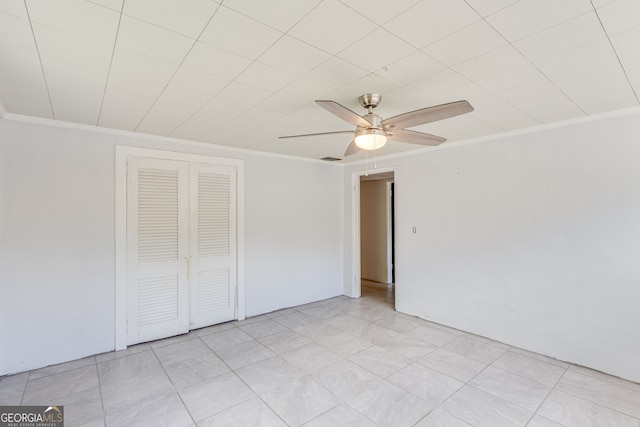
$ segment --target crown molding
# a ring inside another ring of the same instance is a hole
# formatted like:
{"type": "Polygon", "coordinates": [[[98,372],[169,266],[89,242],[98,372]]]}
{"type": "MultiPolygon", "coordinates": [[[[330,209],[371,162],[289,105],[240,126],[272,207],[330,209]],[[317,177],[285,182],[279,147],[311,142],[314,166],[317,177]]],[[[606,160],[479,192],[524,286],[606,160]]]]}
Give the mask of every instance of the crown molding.
{"type": "MultiPolygon", "coordinates": [[[[640,114],[640,106],[633,107],[574,118],[561,121],[543,124],[520,129],[491,134],[478,137],[453,141],[434,147],[424,147],[383,156],[377,156],[375,162],[390,160],[424,153],[439,150],[453,149],[467,145],[508,138],[539,133],[554,129],[595,122],[603,120],[636,114],[640,114]]],[[[366,158],[345,164],[345,166],[350,166],[363,165],[367,163],[366,158]]],[[[369,164],[373,159],[368,159],[369,164]]]]}
{"type": "Polygon", "coordinates": [[[284,154],[267,152],[217,144],[148,134],[56,120],[10,113],[0,104],[0,119],[64,128],[95,132],[111,135],[122,138],[129,138],[143,140],[151,140],[176,143],[182,145],[202,148],[207,147],[226,152],[230,155],[241,155],[302,161],[334,167],[351,167],[365,164],[372,161],[378,162],[411,156],[438,150],[458,148],[467,145],[531,134],[539,133],[554,129],[583,124],[640,113],[640,106],[579,117],[556,122],[482,136],[454,141],[435,147],[423,147],[383,156],[376,156],[375,160],[371,159],[362,159],[351,161],[344,159],[339,162],[327,162],[322,160],[284,154]]]}
{"type": "Polygon", "coordinates": [[[149,134],[90,125],[38,117],[22,115],[10,113],[6,113],[4,118],[9,121],[28,123],[46,126],[92,132],[98,132],[107,135],[111,135],[117,138],[127,138],[150,141],[150,140],[157,141],[174,143],[186,146],[215,149],[228,153],[229,156],[252,156],[301,161],[326,165],[332,167],[342,167],[343,165],[337,162],[327,162],[322,160],[284,154],[267,152],[212,143],[149,134]]]}

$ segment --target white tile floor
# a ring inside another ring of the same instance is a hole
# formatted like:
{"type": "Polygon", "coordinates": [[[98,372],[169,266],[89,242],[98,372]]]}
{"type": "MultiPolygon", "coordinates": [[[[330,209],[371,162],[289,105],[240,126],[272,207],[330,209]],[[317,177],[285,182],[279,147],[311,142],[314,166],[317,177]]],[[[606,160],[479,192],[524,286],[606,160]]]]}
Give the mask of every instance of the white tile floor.
{"type": "Polygon", "coordinates": [[[203,329],[184,335],[0,379],[0,405],[65,404],[66,427],[77,426],[390,426],[453,427],[483,426],[578,427],[601,426],[611,427],[640,426],[640,385],[545,357],[395,312],[392,307],[393,292],[385,286],[366,284],[361,300],[340,297],[203,329]]]}

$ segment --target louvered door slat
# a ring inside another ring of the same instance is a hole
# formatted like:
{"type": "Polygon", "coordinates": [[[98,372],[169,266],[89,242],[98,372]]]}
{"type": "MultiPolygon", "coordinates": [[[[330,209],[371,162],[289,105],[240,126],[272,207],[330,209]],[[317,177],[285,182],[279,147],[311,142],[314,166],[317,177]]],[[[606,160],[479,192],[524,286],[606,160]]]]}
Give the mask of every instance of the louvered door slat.
{"type": "Polygon", "coordinates": [[[198,173],[198,256],[220,256],[229,254],[229,236],[230,228],[229,220],[230,196],[229,175],[209,173],[198,173]]]}
{"type": "Polygon", "coordinates": [[[138,174],[138,234],[139,262],[177,261],[178,255],[178,171],[146,168],[140,168],[138,174]]]}
{"type": "Polygon", "coordinates": [[[178,295],[178,276],[169,276],[167,277],[143,279],[139,280],[138,315],[138,325],[143,326],[157,322],[177,319],[179,314],[178,295]]]}
{"type": "Polygon", "coordinates": [[[133,272],[129,280],[131,284],[128,289],[130,296],[128,316],[128,345],[165,337],[188,331],[188,285],[184,272],[184,262],[188,249],[188,165],[183,162],[143,158],[134,158],[128,164],[128,171],[131,181],[129,188],[131,193],[128,199],[128,223],[130,227],[130,239],[136,243],[131,248],[132,254],[130,258],[133,272]]]}
{"type": "Polygon", "coordinates": [[[210,165],[197,164],[192,166],[191,179],[196,184],[191,199],[194,204],[192,239],[194,239],[191,246],[194,257],[194,277],[197,291],[192,294],[191,308],[192,312],[192,327],[200,327],[235,319],[235,175],[232,169],[210,165]]]}
{"type": "Polygon", "coordinates": [[[202,312],[207,311],[228,308],[230,303],[229,269],[223,269],[213,270],[205,272],[201,272],[198,277],[198,310],[202,312]]]}

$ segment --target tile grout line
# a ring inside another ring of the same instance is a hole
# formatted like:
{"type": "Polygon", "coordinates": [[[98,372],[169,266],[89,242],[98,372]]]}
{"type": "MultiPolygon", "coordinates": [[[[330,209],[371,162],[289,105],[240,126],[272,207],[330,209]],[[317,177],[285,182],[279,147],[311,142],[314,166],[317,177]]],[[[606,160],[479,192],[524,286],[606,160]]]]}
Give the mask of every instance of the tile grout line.
{"type": "MultiPolygon", "coordinates": [[[[596,402],[586,397],[575,394],[574,392],[557,390],[560,393],[564,393],[575,398],[609,410],[626,416],[634,419],[640,421],[640,418],[633,415],[620,409],[616,409],[601,403],[596,402]]],[[[606,383],[611,386],[623,388],[628,391],[636,391],[629,388],[612,383],[603,379],[601,380],[590,375],[577,372],[571,371],[578,375],[592,379],[598,381],[602,381],[606,383]]],[[[578,366],[580,365],[571,364],[567,369],[563,375],[561,379],[570,371],[571,366],[578,366]]]]}
{"type": "MultiPolygon", "coordinates": [[[[543,416],[538,414],[538,412],[547,400],[552,392],[554,391],[559,383],[566,374],[569,369],[571,365],[565,367],[564,372],[558,378],[553,385],[546,394],[544,399],[541,402],[536,409],[532,414],[527,423],[528,424],[531,422],[536,415],[543,416]]],[[[557,421],[553,420],[551,420],[555,422],[557,421]]],[[[558,424],[562,424],[560,423],[558,422],[558,424]]]]}
{"type": "Polygon", "coordinates": [[[569,364],[569,368],[573,367],[582,368],[588,369],[603,375],[605,377],[601,378],[588,372],[572,370],[571,371],[577,374],[583,375],[596,380],[600,380],[608,383],[608,384],[624,388],[631,391],[640,392],[640,383],[639,383],[609,374],[584,366],[573,363],[565,362],[569,364]],[[634,386],[630,386],[625,384],[620,384],[616,381],[611,381],[611,379],[616,379],[623,382],[630,382],[634,386]]]}
{"type": "Polygon", "coordinates": [[[106,411],[105,409],[103,396],[102,389],[102,383],[100,373],[100,371],[98,367],[97,357],[95,357],[96,369],[96,373],[98,380],[98,390],[100,397],[100,401],[102,414],[102,418],[105,426],[106,426],[106,411]]]}
{"type": "MultiPolygon", "coordinates": [[[[523,376],[516,372],[509,371],[499,367],[493,366],[494,363],[499,360],[503,356],[501,356],[495,360],[488,365],[494,368],[507,373],[518,377],[535,383],[548,388],[548,385],[540,382],[536,380],[523,376]]],[[[563,377],[565,372],[570,368],[570,365],[564,368],[564,371],[555,382],[551,387],[552,390],[555,386],[559,380],[563,377]]],[[[552,366],[556,366],[558,365],[553,365],[547,362],[532,358],[525,355],[521,356],[552,366]]],[[[511,347],[514,348],[516,347],[511,347]]]]}
{"type": "MultiPolygon", "coordinates": [[[[459,419],[467,424],[466,422],[455,415],[451,413],[444,408],[443,409],[444,404],[448,401],[466,386],[475,388],[498,398],[506,402],[507,401],[498,396],[496,396],[491,393],[486,392],[482,390],[469,383],[478,376],[493,364],[495,360],[489,364],[477,360],[460,354],[456,352],[452,352],[461,356],[466,357],[477,362],[487,365],[479,371],[470,378],[465,382],[464,382],[463,386],[454,392],[439,404],[434,410],[440,408],[446,413],[454,418],[459,419]]],[[[439,348],[445,348],[443,346],[439,348]]],[[[512,402],[507,402],[510,403],[512,402]]]]}
{"type": "MultiPolygon", "coordinates": [[[[178,398],[182,404],[185,410],[189,415],[189,416],[192,421],[194,426],[197,425],[196,421],[191,413],[179,392],[176,386],[172,380],[165,367],[158,356],[153,347],[150,348],[162,369],[168,380],[173,387],[175,394],[178,398]]],[[[201,338],[194,334],[198,339],[201,338]]],[[[206,343],[202,343],[206,346],[206,343]]],[[[179,342],[175,344],[180,344],[179,342]]]]}
{"type": "MultiPolygon", "coordinates": [[[[438,409],[455,418],[460,419],[455,415],[447,411],[443,408],[444,404],[460,391],[463,387],[467,386],[482,390],[470,383],[484,372],[491,366],[492,367],[526,380],[532,381],[543,386],[548,387],[546,384],[539,383],[536,379],[531,379],[512,371],[501,368],[494,365],[506,354],[511,352],[524,358],[524,362],[528,367],[527,360],[535,364],[539,363],[564,369],[547,392],[545,396],[535,410],[532,411],[517,404],[509,402],[501,397],[483,390],[484,392],[489,394],[522,409],[533,412],[526,423],[531,423],[536,416],[543,417],[538,413],[541,408],[548,400],[552,392],[557,391],[604,408],[610,411],[636,419],[638,418],[625,410],[615,409],[606,404],[598,403],[578,395],[571,391],[559,391],[557,387],[570,371],[584,378],[599,382],[605,383],[620,390],[622,392],[631,392],[635,394],[639,391],[634,388],[624,384],[619,384],[613,380],[619,377],[614,377],[604,373],[602,378],[595,375],[590,375],[588,371],[583,372],[572,368],[573,366],[583,367],[572,363],[563,362],[567,366],[562,366],[531,356],[535,353],[516,347],[505,345],[486,338],[487,341],[481,340],[477,340],[478,342],[490,345],[494,342],[502,345],[506,347],[503,352],[489,363],[465,355],[457,352],[453,352],[461,356],[485,365],[482,369],[477,372],[466,381],[462,381],[436,369],[422,364],[418,361],[432,354],[441,349],[446,349],[445,347],[451,342],[461,337],[468,336],[470,340],[475,338],[474,335],[462,331],[462,334],[458,335],[448,342],[441,346],[433,344],[433,348],[427,353],[415,359],[412,357],[407,357],[401,354],[388,349],[381,344],[372,343],[370,346],[355,353],[365,352],[373,346],[376,345],[409,360],[409,364],[395,373],[399,372],[413,364],[417,364],[422,366],[437,373],[456,380],[463,384],[460,388],[453,392],[440,402],[419,420],[417,422],[429,416],[430,413],[438,409]],[[514,350],[519,350],[524,351],[521,353],[514,350]]],[[[295,308],[294,311],[276,317],[301,314],[308,316],[309,321],[301,325],[288,319],[282,319],[283,323],[277,322],[275,318],[267,317],[241,326],[249,326],[258,322],[262,322],[273,321],[285,328],[282,332],[292,332],[307,338],[310,342],[329,352],[337,355],[337,360],[305,374],[301,374],[300,378],[307,376],[312,380],[318,383],[319,387],[337,398],[337,404],[319,414],[315,415],[311,420],[304,421],[307,423],[321,417],[338,407],[345,405],[354,410],[364,417],[370,419],[366,414],[356,409],[348,403],[349,399],[344,399],[332,392],[323,384],[315,379],[315,375],[318,371],[335,364],[346,361],[346,362],[355,363],[349,360],[350,355],[344,356],[333,351],[331,347],[318,341],[323,334],[316,334],[314,328],[310,329],[310,335],[303,335],[295,329],[309,325],[318,326],[321,331],[323,326],[333,326],[326,321],[339,316],[349,316],[365,323],[362,327],[367,327],[376,326],[384,329],[385,325],[377,325],[376,323],[384,320],[393,318],[394,313],[392,312],[380,318],[364,319],[350,315],[354,311],[374,309],[379,302],[376,300],[374,305],[354,305],[350,300],[341,304],[339,299],[337,301],[321,306],[325,307],[332,305],[329,316],[325,313],[318,317],[303,312],[303,311],[322,307],[319,305],[314,305],[304,304],[295,308]],[[293,328],[289,326],[293,324],[298,325],[293,328]],[[347,306],[352,309],[346,310],[347,306]],[[307,306],[301,310],[300,308],[307,306]]],[[[247,402],[257,396],[262,403],[272,410],[275,415],[284,422],[282,416],[263,399],[243,378],[238,375],[237,370],[259,363],[260,361],[255,362],[244,365],[236,369],[232,369],[228,363],[218,355],[219,354],[205,342],[203,338],[207,336],[235,328],[248,335],[252,339],[246,342],[252,343],[256,343],[272,352],[274,357],[289,363],[281,354],[271,350],[271,348],[259,341],[260,339],[277,334],[279,332],[269,333],[259,338],[253,336],[242,329],[239,322],[236,321],[231,328],[214,331],[209,334],[202,336],[194,332],[191,338],[181,341],[160,346],[157,349],[151,346],[145,351],[152,350],[154,355],[166,377],[172,385],[174,395],[177,394],[182,404],[187,411],[191,420],[195,422],[193,416],[187,407],[176,385],[169,375],[165,366],[160,360],[157,353],[160,349],[190,341],[197,338],[211,353],[219,359],[224,366],[252,392],[252,397],[237,403],[216,413],[211,415],[212,416],[219,414],[247,402]]],[[[98,355],[91,356],[92,358],[89,364],[65,371],[54,373],[40,377],[44,378],[69,372],[91,366],[95,366],[101,404],[103,420],[106,424],[106,417],[103,394],[102,392],[103,380],[100,375],[99,366],[103,363],[138,354],[138,352],[128,355],[124,355],[102,362],[98,362],[98,355]]],[[[386,328],[395,334],[394,337],[403,336],[411,338],[422,343],[428,343],[430,342],[411,337],[405,333],[420,327],[424,321],[426,325],[430,326],[431,322],[427,320],[418,318],[419,324],[403,332],[392,329],[386,328]]],[[[26,394],[27,388],[32,381],[39,379],[31,376],[38,370],[32,370],[27,373],[26,378],[19,402],[23,402],[26,394]]],[[[395,386],[389,379],[393,374],[383,377],[356,363],[357,366],[369,372],[381,381],[386,382],[395,386]]],[[[354,330],[353,326],[338,332],[339,335],[346,332],[353,334],[354,330]]],[[[402,387],[396,386],[409,394],[422,400],[421,398],[411,391],[406,390],[402,387]]],[[[205,380],[192,385],[202,384],[205,380]]],[[[193,360],[199,356],[186,359],[193,360]]],[[[145,401],[150,400],[150,398],[142,400],[145,401]]],[[[224,348],[232,348],[233,346],[224,348]]]]}
{"type": "MultiPolygon", "coordinates": [[[[282,417],[264,400],[260,394],[255,391],[250,385],[246,383],[244,379],[239,375],[238,375],[236,371],[229,366],[225,360],[221,357],[205,342],[198,335],[198,339],[202,341],[205,346],[211,350],[214,355],[219,358],[224,365],[233,373],[235,377],[239,380],[262,402],[268,407],[269,407],[276,416],[282,420],[285,425],[288,425],[282,417]]],[[[230,407],[211,415],[212,416],[216,415],[247,402],[254,398],[250,398],[236,404],[230,407]]],[[[261,345],[264,345],[258,341],[258,340],[252,337],[253,340],[261,345]]],[[[282,358],[279,354],[278,357],[282,358]]],[[[201,384],[205,381],[198,383],[201,384]]],[[[258,361],[254,363],[259,363],[258,361]]],[[[251,366],[251,364],[246,366],[251,366]]],[[[209,416],[204,419],[209,418],[209,416]]],[[[185,407],[186,409],[186,404],[185,407]]]]}
{"type": "MultiPolygon", "coordinates": [[[[317,415],[311,419],[304,422],[306,424],[318,418],[340,406],[345,404],[366,418],[370,420],[370,418],[348,404],[347,400],[342,399],[324,386],[323,384],[316,381],[314,377],[314,374],[325,367],[333,365],[342,361],[346,361],[352,363],[348,358],[336,353],[319,342],[315,340],[313,336],[307,336],[300,333],[294,329],[313,323],[319,323],[323,325],[332,326],[325,322],[326,318],[322,317],[318,318],[318,317],[307,315],[313,318],[313,321],[292,328],[279,322],[277,323],[285,327],[291,332],[299,334],[310,340],[310,344],[314,344],[335,355],[340,359],[326,366],[317,369],[311,372],[305,374],[301,374],[299,378],[308,377],[312,380],[317,383],[319,387],[333,396],[334,396],[339,403],[317,415]]],[[[276,415],[282,419],[276,411],[276,409],[272,407],[265,401],[261,398],[263,397],[256,393],[258,396],[276,415]]],[[[359,365],[354,364],[369,372],[381,381],[386,381],[385,379],[374,373],[359,365]]],[[[289,364],[291,364],[279,354],[276,354],[279,358],[289,364]]],[[[338,333],[348,332],[347,329],[338,333]]],[[[295,348],[287,351],[293,351],[300,347],[295,348]]],[[[296,311],[303,314],[305,314],[300,310],[296,311]]],[[[373,342],[367,349],[373,346],[373,342]]],[[[369,320],[368,324],[373,324],[369,320]]],[[[287,425],[286,421],[283,420],[287,425]]],[[[272,390],[277,390],[277,388],[272,390]]],[[[367,350],[365,349],[361,351],[367,350]]],[[[378,424],[374,422],[374,424],[378,424]]]]}
{"type": "Polygon", "coordinates": [[[31,374],[32,371],[29,371],[27,375],[27,380],[26,378],[25,384],[22,391],[19,404],[22,405],[23,405],[24,397],[25,396],[27,387],[30,380],[31,374]]]}

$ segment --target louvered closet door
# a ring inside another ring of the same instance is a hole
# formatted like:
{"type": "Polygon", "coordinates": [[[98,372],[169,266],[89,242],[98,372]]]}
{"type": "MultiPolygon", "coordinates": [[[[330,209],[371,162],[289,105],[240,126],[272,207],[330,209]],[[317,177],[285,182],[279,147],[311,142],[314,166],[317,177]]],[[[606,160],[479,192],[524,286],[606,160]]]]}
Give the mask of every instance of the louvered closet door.
{"type": "Polygon", "coordinates": [[[222,166],[192,163],[190,172],[191,192],[190,202],[191,208],[191,315],[191,328],[198,328],[235,319],[236,301],[236,178],[235,169],[222,166]]]}
{"type": "Polygon", "coordinates": [[[189,216],[188,201],[188,163],[184,162],[146,158],[130,158],[128,162],[127,225],[127,344],[129,345],[184,333],[189,330],[188,304],[189,292],[186,266],[188,254],[188,220],[189,216]]]}

